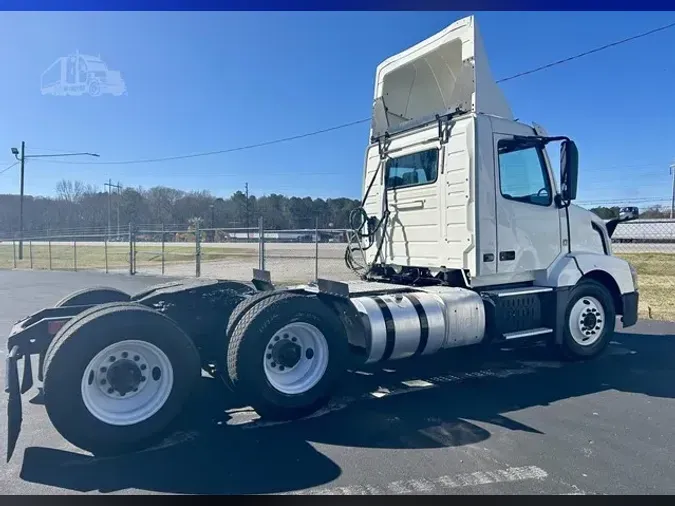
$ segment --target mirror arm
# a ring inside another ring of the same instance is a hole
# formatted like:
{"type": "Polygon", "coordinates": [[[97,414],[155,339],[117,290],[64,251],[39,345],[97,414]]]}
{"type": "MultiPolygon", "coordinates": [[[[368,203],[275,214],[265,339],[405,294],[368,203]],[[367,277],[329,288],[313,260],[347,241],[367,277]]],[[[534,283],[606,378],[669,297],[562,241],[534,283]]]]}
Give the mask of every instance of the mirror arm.
{"type": "Polygon", "coordinates": [[[565,136],[555,136],[553,137],[539,137],[540,140],[545,144],[552,142],[562,141],[566,141],[570,142],[572,141],[569,137],[565,136]]]}

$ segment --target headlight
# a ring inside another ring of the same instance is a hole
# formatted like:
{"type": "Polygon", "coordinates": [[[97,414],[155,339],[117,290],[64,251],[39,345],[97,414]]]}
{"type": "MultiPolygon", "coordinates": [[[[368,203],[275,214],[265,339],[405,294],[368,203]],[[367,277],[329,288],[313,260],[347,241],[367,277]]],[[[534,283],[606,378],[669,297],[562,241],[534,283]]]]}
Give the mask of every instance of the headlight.
{"type": "Polygon", "coordinates": [[[637,271],[633,265],[629,263],[629,266],[633,283],[634,287],[634,288],[637,292],[638,289],[638,276],[637,271]]]}

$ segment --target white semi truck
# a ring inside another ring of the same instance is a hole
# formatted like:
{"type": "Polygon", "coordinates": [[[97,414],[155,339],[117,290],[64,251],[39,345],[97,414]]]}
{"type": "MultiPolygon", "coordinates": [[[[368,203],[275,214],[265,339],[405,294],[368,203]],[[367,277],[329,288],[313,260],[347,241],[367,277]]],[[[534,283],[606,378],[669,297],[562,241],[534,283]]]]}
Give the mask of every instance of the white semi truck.
{"type": "Polygon", "coordinates": [[[21,427],[21,394],[33,387],[33,366],[43,384],[46,410],[55,428],[73,444],[96,454],[117,454],[146,447],[161,437],[184,406],[202,370],[222,379],[232,392],[264,418],[289,420],[305,416],[322,407],[340,384],[349,364],[414,359],[464,346],[511,342],[545,341],[569,359],[588,359],[601,353],[612,336],[618,315],[626,327],[636,323],[638,300],[636,272],[629,263],[612,255],[610,236],[616,226],[573,204],[577,191],[578,157],[576,143],[564,136],[549,137],[542,128],[517,122],[491,75],[474,18],[469,17],[384,62],[377,67],[372,126],[363,175],[363,204],[351,214],[352,233],[345,259],[360,279],[347,283],[321,279],[305,285],[281,288],[273,286],[269,272],[255,270],[252,282],[192,280],[158,285],[134,296],[109,288],[92,288],[75,294],[16,323],[8,339],[9,459],[21,427]],[[556,181],[546,147],[560,142],[560,183],[556,181]]]}

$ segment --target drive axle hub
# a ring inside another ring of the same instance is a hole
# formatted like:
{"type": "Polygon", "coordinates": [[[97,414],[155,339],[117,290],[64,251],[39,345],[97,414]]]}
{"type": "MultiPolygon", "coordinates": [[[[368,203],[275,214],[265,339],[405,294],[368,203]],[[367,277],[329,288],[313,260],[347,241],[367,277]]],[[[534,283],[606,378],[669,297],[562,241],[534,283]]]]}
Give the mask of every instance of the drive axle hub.
{"type": "Polygon", "coordinates": [[[156,367],[151,371],[147,361],[143,355],[125,350],[121,351],[118,349],[107,355],[101,362],[97,369],[91,373],[89,380],[97,383],[101,391],[109,397],[118,398],[126,398],[137,394],[146,384],[149,376],[161,375],[161,369],[156,367]]]}
{"type": "Polygon", "coordinates": [[[123,396],[132,391],[137,391],[139,385],[145,379],[139,366],[134,361],[127,359],[122,359],[113,363],[108,369],[106,374],[107,382],[113,390],[119,393],[119,395],[123,396]]]}
{"type": "Polygon", "coordinates": [[[292,368],[300,361],[302,348],[297,344],[287,339],[285,339],[276,343],[271,350],[272,360],[281,366],[287,368],[292,368]]]}

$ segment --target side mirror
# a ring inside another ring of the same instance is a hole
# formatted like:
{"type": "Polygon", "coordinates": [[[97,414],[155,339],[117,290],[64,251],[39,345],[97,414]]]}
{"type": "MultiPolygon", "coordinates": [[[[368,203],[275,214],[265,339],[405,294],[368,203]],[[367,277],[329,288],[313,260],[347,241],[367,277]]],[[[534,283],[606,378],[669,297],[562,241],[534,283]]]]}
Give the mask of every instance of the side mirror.
{"type": "Polygon", "coordinates": [[[564,202],[570,202],[576,198],[577,193],[578,171],[578,150],[574,142],[566,139],[561,144],[560,162],[561,166],[561,197],[564,202]]]}

